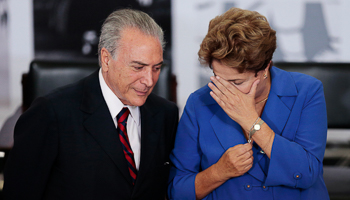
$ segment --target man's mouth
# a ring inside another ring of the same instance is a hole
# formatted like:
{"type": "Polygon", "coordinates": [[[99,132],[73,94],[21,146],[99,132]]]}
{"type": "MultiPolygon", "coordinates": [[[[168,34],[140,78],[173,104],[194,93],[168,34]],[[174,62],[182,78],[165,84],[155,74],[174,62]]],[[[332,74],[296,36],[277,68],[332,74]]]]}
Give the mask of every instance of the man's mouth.
{"type": "Polygon", "coordinates": [[[147,95],[148,91],[149,90],[143,91],[137,90],[135,89],[136,94],[142,96],[147,95]]]}

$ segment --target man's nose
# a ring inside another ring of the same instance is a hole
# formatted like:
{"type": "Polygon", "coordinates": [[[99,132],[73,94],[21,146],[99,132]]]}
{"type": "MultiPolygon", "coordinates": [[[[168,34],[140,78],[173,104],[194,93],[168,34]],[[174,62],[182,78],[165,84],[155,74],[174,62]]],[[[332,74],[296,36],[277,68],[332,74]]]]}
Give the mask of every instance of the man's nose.
{"type": "Polygon", "coordinates": [[[154,83],[153,78],[153,73],[152,68],[150,69],[146,69],[144,72],[143,79],[142,77],[141,83],[145,84],[148,87],[152,87],[154,83]]]}

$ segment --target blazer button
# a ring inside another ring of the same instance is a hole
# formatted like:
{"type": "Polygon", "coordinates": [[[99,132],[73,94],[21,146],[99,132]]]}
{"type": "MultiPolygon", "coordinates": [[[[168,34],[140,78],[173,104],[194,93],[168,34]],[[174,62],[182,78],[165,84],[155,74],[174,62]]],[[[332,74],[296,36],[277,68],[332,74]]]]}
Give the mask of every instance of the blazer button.
{"type": "Polygon", "coordinates": [[[293,177],[298,180],[299,179],[301,179],[302,175],[299,173],[295,173],[293,177]]]}
{"type": "Polygon", "coordinates": [[[269,189],[267,186],[263,185],[262,188],[265,192],[266,191],[269,189]]]}
{"type": "Polygon", "coordinates": [[[246,190],[248,191],[252,189],[252,186],[250,184],[246,184],[245,187],[246,190]]]}

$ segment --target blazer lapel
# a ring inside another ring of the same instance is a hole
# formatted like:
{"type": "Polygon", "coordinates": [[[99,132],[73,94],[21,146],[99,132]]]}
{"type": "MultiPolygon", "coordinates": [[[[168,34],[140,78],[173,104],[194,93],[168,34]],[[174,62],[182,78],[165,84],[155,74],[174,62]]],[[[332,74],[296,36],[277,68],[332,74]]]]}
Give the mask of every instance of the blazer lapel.
{"type": "Polygon", "coordinates": [[[264,121],[264,122],[268,124],[271,129],[277,134],[281,135],[282,132],[289,117],[291,111],[286,106],[276,94],[270,93],[269,97],[269,101],[266,104],[263,112],[261,117],[264,121]]]}
{"type": "Polygon", "coordinates": [[[120,141],[113,121],[111,117],[106,103],[103,98],[102,92],[100,88],[98,77],[98,71],[92,75],[85,80],[83,98],[81,108],[86,114],[85,120],[83,124],[86,129],[97,142],[114,163],[121,172],[127,181],[131,184],[133,183],[129,174],[127,163],[123,151],[122,146],[120,141]]]}
{"type": "Polygon", "coordinates": [[[279,69],[273,66],[270,71],[271,73],[271,78],[272,82],[269,96],[263,112],[261,117],[269,126],[275,133],[281,135],[288,120],[295,100],[295,96],[297,95],[297,90],[293,81],[289,73],[279,69]]]}
{"type": "MultiPolygon", "coordinates": [[[[214,114],[210,121],[211,125],[213,128],[215,134],[225,151],[232,147],[237,145],[246,143],[247,141],[243,134],[241,126],[230,118],[224,111],[221,107],[218,106],[217,112],[214,114]]],[[[247,172],[251,175],[257,179],[261,181],[264,181],[265,177],[265,175],[260,166],[258,163],[258,159],[255,159],[252,168],[247,172]]],[[[257,158],[258,151],[254,148],[253,149],[253,153],[255,158],[257,158]]]]}
{"type": "Polygon", "coordinates": [[[246,139],[243,134],[242,131],[241,126],[230,118],[221,107],[217,106],[218,107],[216,112],[211,119],[210,122],[214,130],[214,132],[220,143],[225,150],[225,151],[229,149],[229,148],[238,145],[236,144],[241,144],[246,143],[246,139]]]}

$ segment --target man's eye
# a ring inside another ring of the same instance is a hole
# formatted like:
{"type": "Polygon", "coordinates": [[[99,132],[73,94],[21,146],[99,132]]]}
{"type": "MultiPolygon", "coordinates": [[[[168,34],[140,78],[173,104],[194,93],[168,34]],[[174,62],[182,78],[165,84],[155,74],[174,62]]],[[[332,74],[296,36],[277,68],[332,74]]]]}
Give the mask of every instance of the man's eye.
{"type": "Polygon", "coordinates": [[[152,69],[155,71],[160,71],[161,69],[161,67],[156,67],[152,69]]]}
{"type": "Polygon", "coordinates": [[[134,69],[139,70],[140,70],[144,67],[142,66],[134,66],[134,69]]]}

